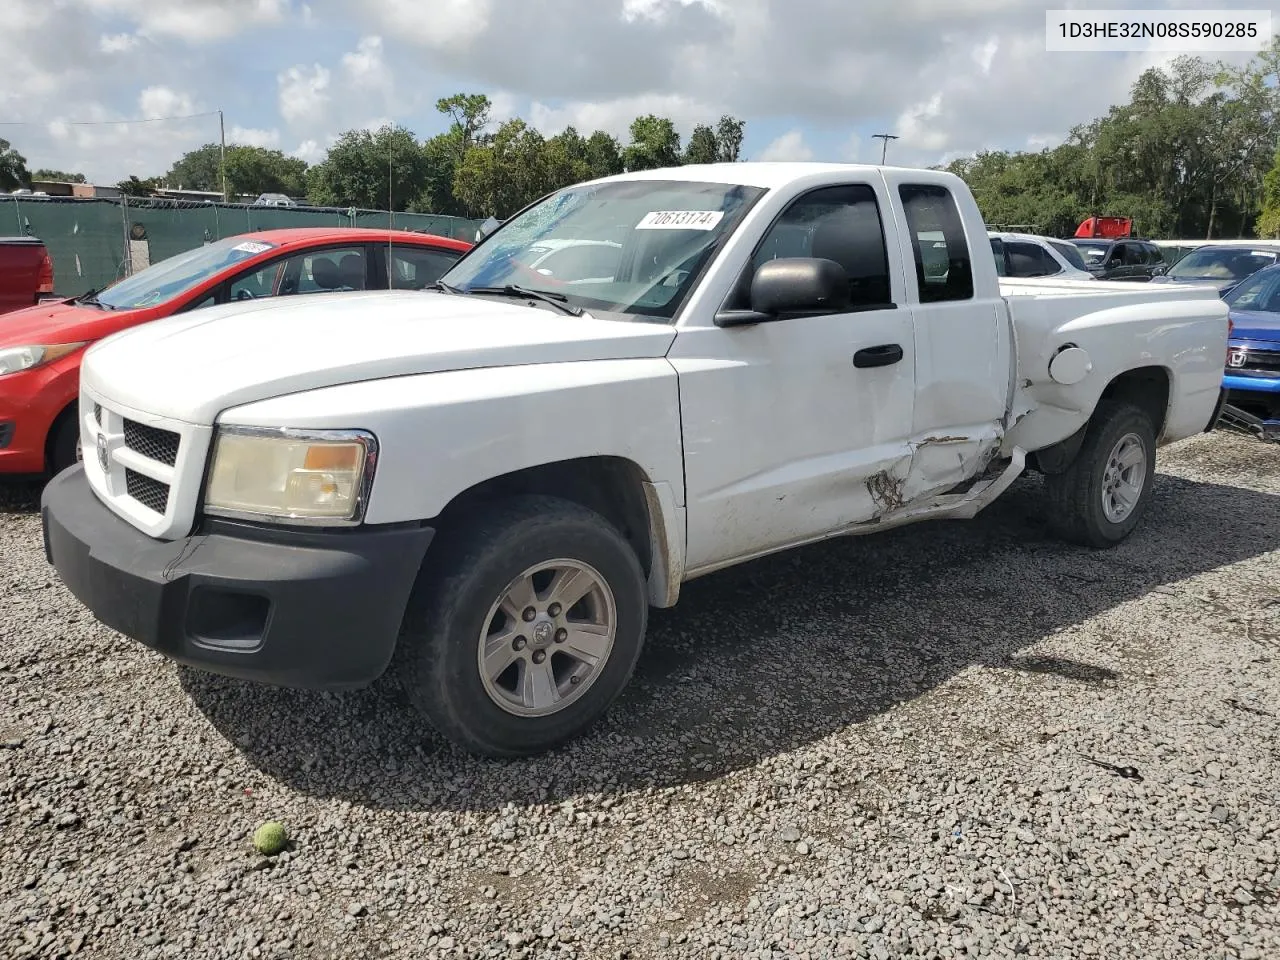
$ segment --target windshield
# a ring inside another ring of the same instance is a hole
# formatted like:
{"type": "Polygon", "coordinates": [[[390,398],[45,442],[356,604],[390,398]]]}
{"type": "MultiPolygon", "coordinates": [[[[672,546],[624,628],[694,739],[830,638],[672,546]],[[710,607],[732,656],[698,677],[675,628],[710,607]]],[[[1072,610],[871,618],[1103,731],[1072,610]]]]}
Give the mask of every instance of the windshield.
{"type": "Polygon", "coordinates": [[[580,308],[665,320],[672,319],[703,266],[764,189],[733,184],[659,180],[629,180],[574,186],[558,192],[504,224],[442,276],[442,284],[462,293],[512,286],[542,292],[580,308]]]}
{"type": "Polygon", "coordinates": [[[1084,260],[1079,249],[1074,244],[1053,240],[1047,240],[1051,247],[1056,251],[1073,267],[1080,270],[1086,270],[1087,268],[1084,260]]]}
{"type": "Polygon", "coordinates": [[[1277,287],[1280,283],[1280,269],[1265,269],[1250,277],[1230,291],[1223,299],[1231,309],[1246,310],[1275,313],[1280,311],[1280,299],[1277,295],[1277,287]]]}
{"type": "Polygon", "coordinates": [[[1204,247],[1190,253],[1181,259],[1168,272],[1168,276],[1181,279],[1236,280],[1247,277],[1264,267],[1276,262],[1276,252],[1243,248],[1204,247]]]}
{"type": "Polygon", "coordinates": [[[97,302],[112,309],[130,309],[156,305],[180,295],[226,267],[278,246],[271,242],[240,237],[229,237],[168,258],[111,285],[97,294],[97,302]]]}
{"type": "Polygon", "coordinates": [[[1111,246],[1109,243],[1079,243],[1073,244],[1079,251],[1086,263],[1090,265],[1097,265],[1102,264],[1111,246]]]}

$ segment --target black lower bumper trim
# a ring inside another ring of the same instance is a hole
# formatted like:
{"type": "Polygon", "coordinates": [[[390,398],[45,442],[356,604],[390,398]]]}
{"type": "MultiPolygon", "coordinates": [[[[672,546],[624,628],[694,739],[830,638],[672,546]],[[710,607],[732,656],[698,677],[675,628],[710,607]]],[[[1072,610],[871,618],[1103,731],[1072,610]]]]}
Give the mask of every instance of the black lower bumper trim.
{"type": "Polygon", "coordinates": [[[363,686],[380,676],[392,658],[406,604],[434,530],[418,526],[331,532],[267,529],[246,525],[224,525],[175,541],[152,540],[116,516],[91,492],[81,465],[59,473],[45,488],[41,506],[46,554],[71,592],[104,624],[179,662],[215,673],[289,687],[340,689],[363,686]]]}

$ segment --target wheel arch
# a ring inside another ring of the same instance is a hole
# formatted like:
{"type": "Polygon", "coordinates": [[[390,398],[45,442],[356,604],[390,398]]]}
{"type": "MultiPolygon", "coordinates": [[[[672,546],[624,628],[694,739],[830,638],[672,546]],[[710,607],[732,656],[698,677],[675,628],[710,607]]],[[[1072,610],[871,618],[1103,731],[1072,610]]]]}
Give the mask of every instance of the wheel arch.
{"type": "Polygon", "coordinates": [[[1154,433],[1158,444],[1168,419],[1170,399],[1172,395],[1172,375],[1167,367],[1156,365],[1149,365],[1128,370],[1116,375],[1102,391],[1099,400],[1112,400],[1129,402],[1143,410],[1151,419],[1154,433]]]}
{"type": "Polygon", "coordinates": [[[54,472],[55,447],[60,432],[68,421],[75,421],[78,416],[79,400],[77,396],[67,403],[52,420],[44,438],[43,445],[45,466],[46,472],[54,472]]]}
{"type": "MultiPolygon", "coordinates": [[[[670,484],[653,481],[637,463],[624,457],[603,455],[573,458],[526,467],[482,481],[455,495],[433,521],[445,537],[490,503],[516,496],[532,494],[558,497],[595,511],[615,526],[635,552],[647,581],[650,604],[664,608],[675,604],[684,570],[684,543],[683,510],[677,506],[670,484]]],[[[437,547],[435,542],[428,551],[428,559],[437,547]]]]}

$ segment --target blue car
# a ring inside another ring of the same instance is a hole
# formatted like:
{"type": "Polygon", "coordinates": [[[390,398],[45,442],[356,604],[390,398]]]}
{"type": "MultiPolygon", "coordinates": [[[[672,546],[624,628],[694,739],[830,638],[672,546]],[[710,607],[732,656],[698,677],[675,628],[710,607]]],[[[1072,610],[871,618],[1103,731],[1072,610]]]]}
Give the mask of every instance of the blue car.
{"type": "Polygon", "coordinates": [[[1258,271],[1280,261],[1280,246],[1266,242],[1255,245],[1245,241],[1231,244],[1216,244],[1201,246],[1179,260],[1164,272],[1153,277],[1151,283],[1190,283],[1215,285],[1224,297],[1240,283],[1258,271]]]}
{"type": "Polygon", "coordinates": [[[1232,324],[1223,386],[1227,393],[1223,421],[1245,427],[1269,439],[1280,439],[1280,263],[1263,268],[1234,287],[1223,299],[1227,303],[1232,324]]]}

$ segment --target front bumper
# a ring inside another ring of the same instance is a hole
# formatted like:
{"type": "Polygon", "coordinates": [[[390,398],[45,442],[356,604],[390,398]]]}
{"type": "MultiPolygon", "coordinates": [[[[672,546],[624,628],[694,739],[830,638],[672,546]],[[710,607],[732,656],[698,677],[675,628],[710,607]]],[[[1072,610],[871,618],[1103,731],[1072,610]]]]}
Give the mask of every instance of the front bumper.
{"type": "Polygon", "coordinates": [[[79,464],[59,474],[44,489],[41,506],[46,556],[68,588],[101,622],[180,663],[218,674],[284,686],[317,689],[345,689],[367,685],[384,671],[391,660],[406,605],[434,529],[420,526],[329,532],[288,530],[233,523],[210,523],[197,534],[174,541],[153,540],[114,515],[94,495],[79,464]]]}

